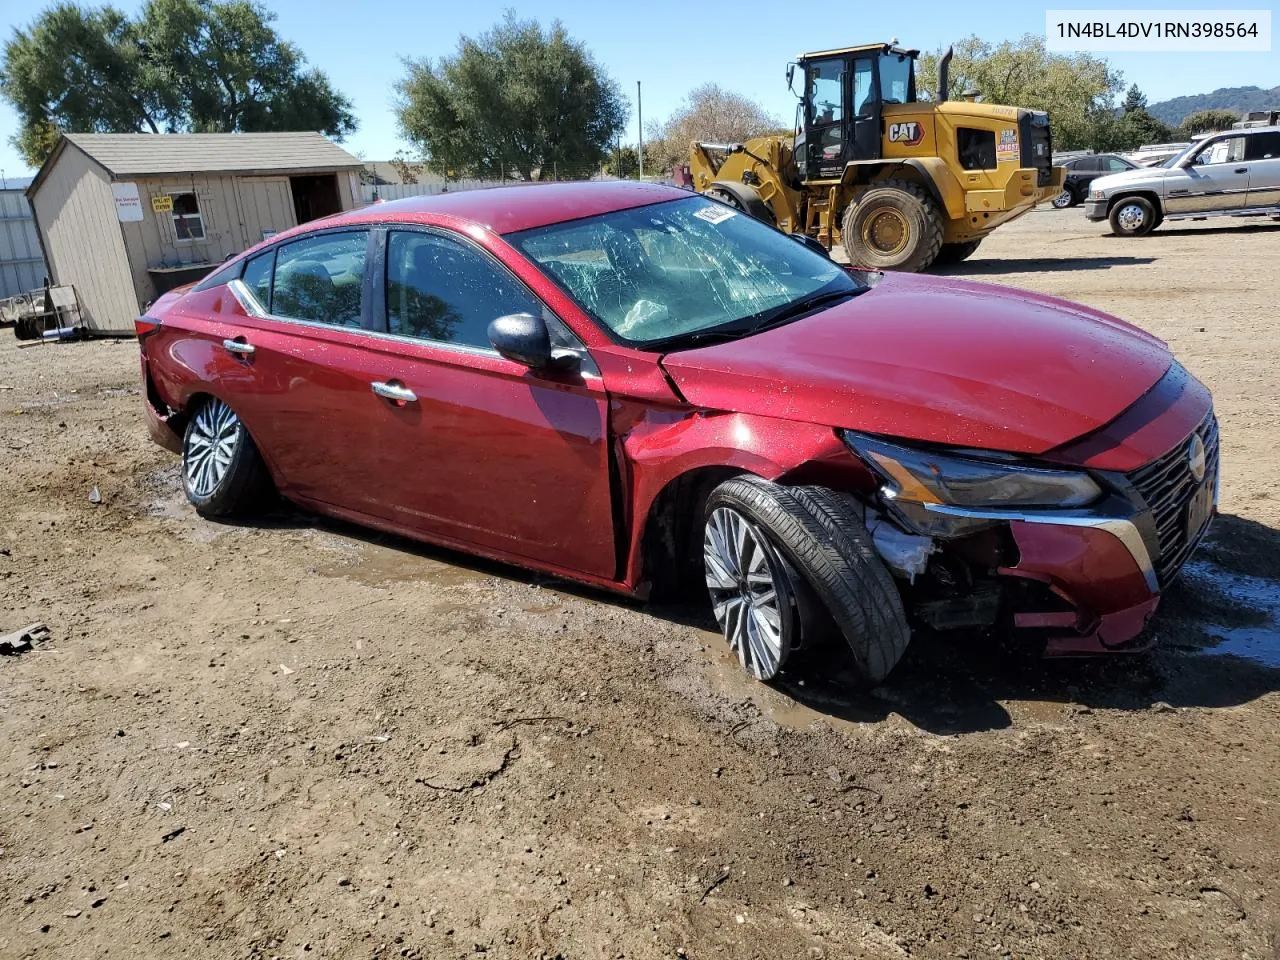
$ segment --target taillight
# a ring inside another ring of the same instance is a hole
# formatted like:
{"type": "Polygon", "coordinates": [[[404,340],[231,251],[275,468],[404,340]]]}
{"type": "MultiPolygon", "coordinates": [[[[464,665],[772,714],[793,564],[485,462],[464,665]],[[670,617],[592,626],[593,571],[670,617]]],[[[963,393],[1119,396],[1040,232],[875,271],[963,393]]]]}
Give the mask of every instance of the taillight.
{"type": "Polygon", "coordinates": [[[135,319],[135,329],[137,338],[140,344],[148,337],[159,331],[161,324],[160,320],[146,316],[140,316],[135,319]]]}

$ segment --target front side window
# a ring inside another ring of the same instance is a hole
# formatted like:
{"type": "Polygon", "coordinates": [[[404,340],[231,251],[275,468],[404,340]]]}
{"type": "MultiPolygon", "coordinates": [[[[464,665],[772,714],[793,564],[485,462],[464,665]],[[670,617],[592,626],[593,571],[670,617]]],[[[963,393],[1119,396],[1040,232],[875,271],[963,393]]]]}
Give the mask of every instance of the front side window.
{"type": "Polygon", "coordinates": [[[348,327],[361,327],[362,289],[368,239],[367,230],[314,235],[282,245],[277,249],[274,275],[271,285],[270,312],[276,316],[348,327]]]}
{"type": "Polygon", "coordinates": [[[1201,150],[1195,159],[1195,165],[1199,166],[1226,163],[1239,162],[1244,159],[1246,138],[1242,136],[1235,136],[1214,141],[1201,150]]]}
{"type": "Polygon", "coordinates": [[[880,59],[881,102],[886,103],[903,104],[911,102],[911,77],[913,60],[905,55],[884,55],[880,59]]]}
{"type": "Polygon", "coordinates": [[[840,122],[843,118],[842,96],[843,74],[843,60],[835,59],[815,62],[809,65],[810,99],[813,123],[822,124],[840,122]]]}
{"type": "Polygon", "coordinates": [[[197,197],[193,192],[171,194],[173,205],[171,214],[176,237],[180,241],[204,240],[205,236],[205,228],[197,197]]]}
{"type": "Polygon", "coordinates": [[[1109,172],[1119,172],[1133,168],[1132,165],[1117,157],[1108,157],[1104,162],[1104,171],[1109,172]]]}
{"type": "Polygon", "coordinates": [[[701,197],[691,197],[523,231],[506,237],[620,341],[639,346],[672,346],[677,341],[714,330],[730,335],[745,335],[793,314],[817,297],[851,295],[866,289],[836,264],[756,219],[701,197]]]}
{"type": "Polygon", "coordinates": [[[464,243],[431,233],[393,231],[389,236],[386,280],[387,328],[389,333],[476,348],[491,349],[487,331],[491,320],[514,313],[542,314],[541,305],[503,268],[464,243]]]}

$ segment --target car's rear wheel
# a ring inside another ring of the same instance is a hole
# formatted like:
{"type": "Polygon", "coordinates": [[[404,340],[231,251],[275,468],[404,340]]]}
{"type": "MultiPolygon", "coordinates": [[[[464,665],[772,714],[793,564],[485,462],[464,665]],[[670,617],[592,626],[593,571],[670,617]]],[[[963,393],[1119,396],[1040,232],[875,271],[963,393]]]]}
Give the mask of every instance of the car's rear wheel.
{"type": "Polygon", "coordinates": [[[185,430],[183,445],[183,480],[185,493],[190,503],[204,516],[217,517],[246,513],[260,505],[269,481],[258,450],[242,421],[226,403],[217,398],[208,398],[192,415],[185,430]]]}
{"type": "Polygon", "coordinates": [[[1113,205],[1109,214],[1109,220],[1113,233],[1119,236],[1140,236],[1149,233],[1158,224],[1159,219],[1154,206],[1147,198],[1139,196],[1122,198],[1113,205]]]}
{"type": "Polygon", "coordinates": [[[745,669],[763,681],[774,678],[793,652],[817,639],[803,634],[816,629],[817,618],[804,608],[806,601],[820,603],[845,637],[859,678],[868,686],[881,682],[901,658],[911,638],[899,593],[886,567],[880,560],[851,500],[821,487],[787,487],[746,475],[725,482],[712,491],[706,506],[703,549],[708,589],[720,628],[745,669]]]}

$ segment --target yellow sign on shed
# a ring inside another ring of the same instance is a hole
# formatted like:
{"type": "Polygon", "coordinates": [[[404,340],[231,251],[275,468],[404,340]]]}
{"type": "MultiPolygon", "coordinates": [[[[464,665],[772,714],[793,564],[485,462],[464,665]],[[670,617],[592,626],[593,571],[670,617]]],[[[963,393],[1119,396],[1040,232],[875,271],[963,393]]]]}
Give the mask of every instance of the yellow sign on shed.
{"type": "Polygon", "coordinates": [[[151,196],[151,205],[153,212],[157,214],[166,213],[171,213],[173,210],[173,199],[172,195],[166,194],[160,194],[151,196]]]}

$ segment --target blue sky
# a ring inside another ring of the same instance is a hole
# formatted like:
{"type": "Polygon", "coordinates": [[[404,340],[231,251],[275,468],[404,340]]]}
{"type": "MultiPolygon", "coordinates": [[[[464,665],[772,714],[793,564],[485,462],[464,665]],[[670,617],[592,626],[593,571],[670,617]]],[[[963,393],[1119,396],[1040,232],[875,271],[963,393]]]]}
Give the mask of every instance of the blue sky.
{"type": "MultiPolygon", "coordinates": [[[[929,51],[972,32],[993,41],[1044,31],[1045,6],[1069,6],[1061,0],[1045,5],[1009,4],[994,0],[836,5],[828,8],[754,0],[702,7],[687,0],[642,0],[633,4],[607,0],[525,0],[518,8],[520,16],[562,20],[572,35],[585,42],[632,100],[637,80],[643,81],[643,107],[646,120],[669,115],[690,88],[712,80],[751,97],[789,123],[795,104],[784,83],[784,62],[801,51],[898,37],[903,44],[929,51]]],[[[422,0],[391,7],[329,0],[273,0],[266,5],[278,13],[277,29],[306,53],[354,103],[361,129],[346,144],[367,159],[387,159],[405,145],[399,139],[392,107],[392,86],[402,74],[401,57],[436,57],[454,52],[459,34],[477,34],[499,19],[512,2],[422,0]]],[[[1274,52],[1234,54],[1132,53],[1109,57],[1129,82],[1137,82],[1152,101],[1229,86],[1253,84],[1269,88],[1280,84],[1280,55],[1274,52]]],[[[9,142],[18,120],[8,105],[0,105],[0,167],[9,177],[29,172],[9,142]]],[[[4,0],[0,29],[7,39],[14,27],[28,25],[48,3],[37,0],[4,0]]],[[[1129,9],[1262,7],[1249,2],[1143,3],[1139,0],[1112,4],[1083,1],[1078,7],[1129,9]]],[[[130,0],[117,0],[117,6],[132,12],[140,6],[130,0]]],[[[635,138],[634,102],[630,137],[635,138]]]]}

